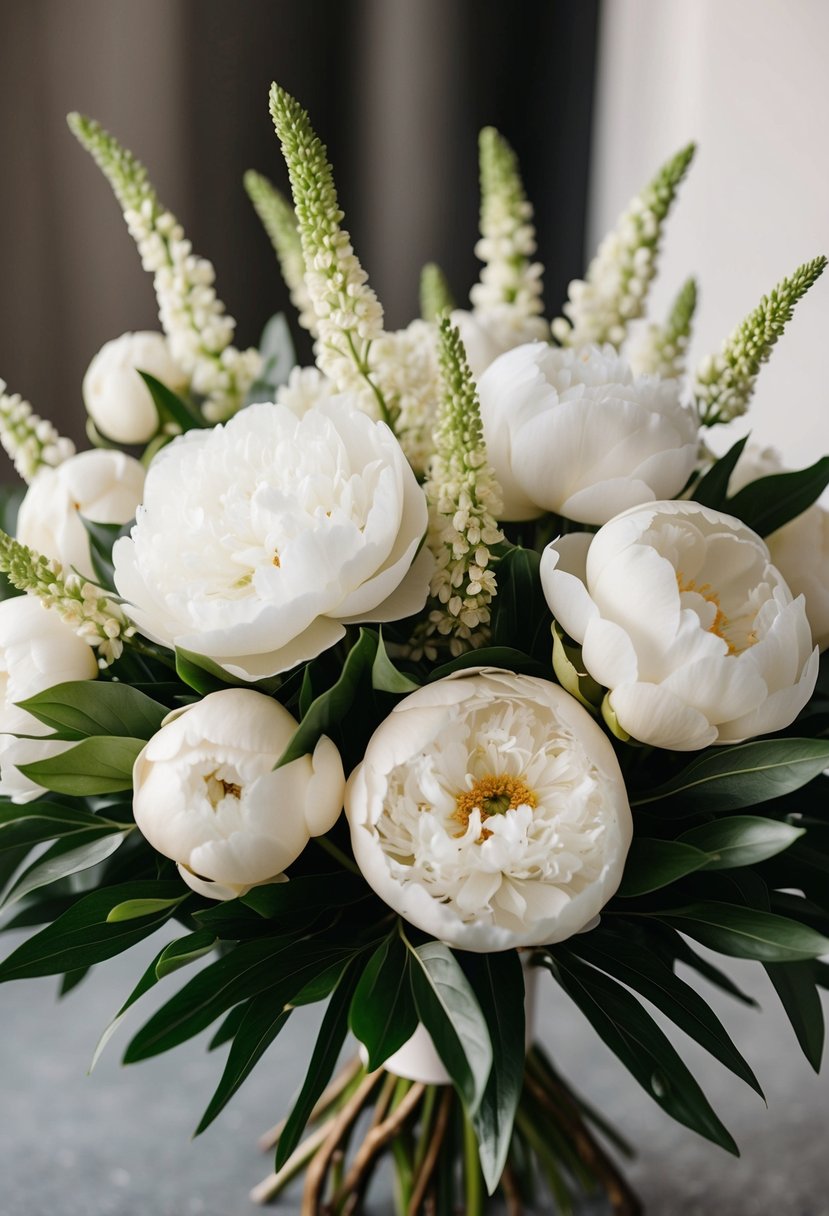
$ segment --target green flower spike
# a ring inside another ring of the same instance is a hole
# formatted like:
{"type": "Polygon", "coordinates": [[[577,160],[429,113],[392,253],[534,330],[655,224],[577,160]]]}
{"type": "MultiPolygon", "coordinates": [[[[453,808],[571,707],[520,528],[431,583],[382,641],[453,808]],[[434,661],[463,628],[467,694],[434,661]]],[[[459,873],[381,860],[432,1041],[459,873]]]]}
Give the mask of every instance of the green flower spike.
{"type": "Polygon", "coordinates": [[[250,169],[244,176],[244,186],[258,216],[270,239],[280,265],[283,278],[289,290],[292,301],[298,312],[300,324],[315,337],[317,332],[316,317],[305,280],[305,262],[295,213],[291,205],[281,192],[266,178],[250,169]]]}
{"type": "Polygon", "coordinates": [[[674,301],[666,321],[662,324],[649,324],[639,337],[630,353],[630,361],[635,374],[646,374],[667,378],[680,378],[684,373],[686,356],[697,299],[697,286],[694,278],[688,278],[674,301]]]}
{"type": "Polygon", "coordinates": [[[727,422],[746,412],[762,364],[768,361],[773,348],[793,314],[794,307],[822,273],[827,263],[826,257],[820,256],[802,265],[788,278],[783,279],[744,320],[724,343],[719,354],[706,357],[699,366],[694,387],[702,423],[708,426],[727,422]]]}
{"type": "Polygon", "coordinates": [[[422,269],[420,281],[420,307],[422,320],[434,322],[445,312],[451,312],[455,304],[447,278],[441,268],[435,263],[428,263],[422,269]]]}

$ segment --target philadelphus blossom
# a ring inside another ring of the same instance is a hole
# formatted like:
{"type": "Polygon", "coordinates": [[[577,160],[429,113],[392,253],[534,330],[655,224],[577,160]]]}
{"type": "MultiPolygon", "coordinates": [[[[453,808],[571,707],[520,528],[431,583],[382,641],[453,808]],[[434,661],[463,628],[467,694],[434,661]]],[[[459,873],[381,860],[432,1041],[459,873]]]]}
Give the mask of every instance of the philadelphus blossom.
{"type": "Polygon", "coordinates": [[[32,482],[20,506],[17,523],[17,537],[23,544],[75,570],[86,579],[95,580],[88,536],[81,516],[97,523],[125,524],[134,518],[143,493],[145,468],[135,459],[115,450],[92,449],[71,457],[56,468],[42,468],[32,482]]]}
{"type": "Polygon", "coordinates": [[[25,595],[0,602],[0,795],[9,797],[16,803],[28,802],[42,794],[44,790],[19,770],[19,766],[50,758],[73,746],[73,742],[14,738],[16,734],[39,736],[49,735],[52,730],[17,704],[57,684],[95,678],[98,668],[93,650],[66,625],[57,613],[46,608],[34,596],[25,595]]]}
{"type": "Polygon", "coordinates": [[[536,343],[520,347],[498,358],[481,377],[478,387],[487,450],[504,497],[503,520],[529,520],[551,511],[582,523],[601,524],[628,507],[680,493],[696,463],[698,422],[694,410],[681,404],[678,382],[645,376],[634,378],[627,363],[610,346],[563,350],[536,343]]]}
{"type": "MultiPolygon", "coordinates": [[[[803,595],[814,642],[822,652],[829,647],[829,511],[816,503],[765,538],[773,563],[779,570],[794,595],[803,595]]],[[[734,494],[754,480],[786,471],[778,453],[773,449],[749,445],[742,454],[729,483],[729,493],[734,494]]]]}
{"type": "Polygon", "coordinates": [[[147,372],[174,392],[181,393],[188,388],[188,378],[172,358],[167,340],[162,333],[141,331],[134,333],[126,333],[106,343],[92,360],[83,380],[83,398],[88,413],[99,433],[116,443],[131,444],[146,444],[159,430],[159,417],[150,392],[138,372],[147,372]]]}
{"type": "Polygon", "coordinates": [[[233,675],[252,681],[284,671],[337,643],[350,622],[400,620],[422,609],[433,563],[427,549],[418,553],[427,524],[427,503],[396,439],[384,424],[372,421],[344,395],[325,400],[299,417],[284,405],[263,403],[246,408],[222,427],[187,432],[163,449],[149,467],[143,502],[130,537],[119,539],[113,549],[116,586],[141,632],[160,643],[207,655],[233,675]]]}
{"type": "Polygon", "coordinates": [[[789,726],[810,698],[818,673],[818,650],[813,648],[802,596],[794,599],[762,540],[739,520],[689,501],[673,501],[639,507],[617,516],[595,534],[571,533],[550,544],[542,556],[541,577],[547,602],[561,627],[583,647],[583,663],[588,673],[609,691],[606,704],[623,730],[641,742],[670,750],[695,750],[716,742],[734,742],[789,726]]]}
{"type": "Polygon", "coordinates": [[[312,838],[331,829],[342,809],[345,780],[339,752],[329,738],[321,737],[313,752],[280,767],[274,767],[297,729],[297,721],[274,699],[251,690],[229,688],[167,715],[161,728],[137,757],[133,772],[135,822],[152,847],[177,862],[180,875],[191,888],[212,899],[234,899],[256,884],[279,880],[312,838]]]}
{"type": "Polygon", "coordinates": [[[55,467],[75,453],[75,447],[72,441],[59,435],[51,423],[35,414],[31,405],[18,394],[6,394],[6,382],[0,380],[0,443],[13,462],[17,472],[25,482],[30,483],[41,467],[55,467]]]}
{"type": "Polygon", "coordinates": [[[376,731],[347,786],[346,807],[355,858],[366,880],[386,903],[421,930],[459,949],[483,952],[562,941],[590,924],[619,886],[633,827],[623,779],[611,743],[584,708],[554,683],[505,671],[483,669],[436,681],[402,700],[376,731]]]}

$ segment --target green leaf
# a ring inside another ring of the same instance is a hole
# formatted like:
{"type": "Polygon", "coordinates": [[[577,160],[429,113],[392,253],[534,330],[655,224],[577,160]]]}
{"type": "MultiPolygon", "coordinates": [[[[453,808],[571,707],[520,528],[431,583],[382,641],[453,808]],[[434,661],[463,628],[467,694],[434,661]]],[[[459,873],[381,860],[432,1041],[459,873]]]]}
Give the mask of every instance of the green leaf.
{"type": "Polygon", "coordinates": [[[191,429],[205,428],[209,425],[199,411],[193,408],[155,377],[148,373],[137,369],[149,390],[162,421],[169,420],[174,422],[185,432],[191,429]]]}
{"type": "Polygon", "coordinates": [[[480,1162],[489,1193],[493,1194],[501,1178],[511,1140],[515,1115],[522,1089],[525,1060],[525,993],[523,967],[517,950],[473,956],[470,966],[470,981],[477,997],[492,1040],[493,1060],[492,1069],[479,1107],[473,1122],[479,1146],[480,1162]]]}
{"type": "Polygon", "coordinates": [[[208,1043],[207,1051],[213,1051],[232,1039],[237,1032],[243,1018],[249,1002],[243,1002],[233,1007],[222,1021],[218,1029],[208,1043]]]}
{"type": "Polygon", "coordinates": [[[58,974],[103,961],[114,956],[151,934],[170,917],[169,909],[140,921],[109,924],[106,919],[111,908],[128,899],[172,897],[181,891],[181,883],[145,880],[130,882],[100,889],[81,898],[56,920],[36,935],[23,943],[0,965],[0,981],[58,974]]]}
{"type": "Polygon", "coordinates": [[[187,686],[204,695],[231,687],[250,687],[244,682],[236,679],[209,658],[178,647],[175,651],[176,673],[187,686]]]}
{"type": "Polygon", "coordinates": [[[458,671],[481,666],[498,667],[522,674],[534,675],[549,679],[549,668],[521,650],[507,646],[490,646],[470,651],[431,671],[428,679],[431,684],[458,671]]]}
{"type": "Polygon", "coordinates": [[[356,988],[350,1010],[349,1023],[351,1031],[368,1052],[368,1068],[372,1071],[379,1067],[411,1037],[417,1027],[418,1019],[411,988],[409,952],[396,929],[382,942],[370,959],[356,988]]]}
{"type": "Polygon", "coordinates": [[[330,873],[298,876],[285,882],[267,884],[253,888],[241,897],[241,903],[255,911],[261,917],[268,920],[286,920],[300,912],[324,911],[343,906],[365,897],[366,893],[365,880],[359,875],[341,869],[330,873]]]}
{"type": "Polygon", "coordinates": [[[97,865],[113,854],[123,843],[125,836],[123,829],[99,827],[66,836],[58,840],[18,876],[3,898],[2,907],[7,908],[35,890],[97,865]]]}
{"type": "Polygon", "coordinates": [[[377,651],[372,666],[372,686],[375,690],[382,691],[398,695],[404,695],[416,690],[421,685],[395,667],[386,650],[381,629],[378,641],[377,651]]]}
{"type": "Polygon", "coordinates": [[[675,960],[684,964],[695,971],[711,984],[746,1006],[752,1008],[758,1008],[756,1000],[743,991],[720,969],[697,953],[676,930],[666,925],[660,927],[672,938],[672,953],[675,960]]]}
{"type": "Polygon", "coordinates": [[[725,510],[740,519],[761,536],[767,536],[801,514],[817,500],[829,484],[829,456],[824,456],[811,466],[805,469],[766,476],[747,485],[726,503],[725,510]]]}
{"type": "Polygon", "coordinates": [[[430,941],[414,950],[409,944],[412,988],[417,1013],[431,1037],[440,1058],[472,1118],[481,1102],[493,1063],[492,1045],[487,1025],[475,994],[450,948],[438,941],[430,941]]]}
{"type": "Polygon", "coordinates": [[[275,1006],[270,994],[266,992],[254,998],[248,1003],[233,1041],[222,1077],[194,1134],[199,1135],[210,1125],[233,1096],[283,1028],[292,1012],[290,1008],[275,1006]]]}
{"type": "Polygon", "coordinates": [[[326,969],[342,951],[307,940],[296,941],[288,936],[243,942],[203,969],[150,1018],[128,1045],[124,1058],[124,1063],[132,1063],[164,1052],[199,1033],[234,1005],[267,991],[276,1006],[288,1004],[303,986],[326,969]]]}
{"type": "Polygon", "coordinates": [[[542,959],[606,1044],[659,1106],[679,1122],[737,1156],[738,1150],[734,1140],[717,1116],[694,1078],[656,1022],[635,997],[613,979],[558,950],[542,959]]]}
{"type": "Polygon", "coordinates": [[[735,467],[749,438],[748,434],[735,443],[724,456],[718,459],[698,483],[692,495],[692,500],[715,510],[728,511],[728,485],[735,467]]]}
{"type": "Polygon", "coordinates": [[[549,661],[550,654],[550,631],[552,624],[552,616],[543,594],[539,576],[540,556],[534,550],[515,545],[497,564],[498,594],[493,604],[493,646],[508,646],[518,638],[532,658],[549,661]]]}
{"type": "Polygon", "coordinates": [[[169,710],[148,696],[124,683],[98,681],[75,681],[56,685],[17,704],[51,729],[61,732],[73,732],[78,739],[97,736],[113,736],[147,740],[158,731],[169,710]]]}
{"type": "Polygon", "coordinates": [[[348,1013],[359,978],[359,967],[355,963],[344,970],[333,992],[319,1031],[303,1085],[288,1117],[277,1144],[274,1170],[279,1170],[297,1146],[313,1109],[328,1083],[341,1051],[348,1029],[348,1013]]]}
{"type": "Polygon", "coordinates": [[[666,802],[659,812],[681,815],[700,811],[714,813],[739,809],[780,797],[805,785],[829,766],[829,740],[798,738],[777,738],[757,740],[728,747],[719,747],[702,752],[676,776],[662,786],[644,792],[632,799],[632,806],[642,806],[658,802],[666,802]]]}
{"type": "Polygon", "coordinates": [[[0,804],[0,853],[24,845],[28,848],[44,841],[76,835],[92,829],[110,828],[122,830],[123,826],[91,812],[80,806],[68,806],[52,804],[40,799],[24,804],[0,804]]]}
{"type": "Polygon", "coordinates": [[[103,1032],[96,1046],[89,1070],[91,1074],[108,1042],[113,1036],[133,1004],[162,978],[187,964],[200,958],[215,948],[216,939],[206,931],[200,930],[165,945],[149,965],[115,1016],[103,1032]]]}
{"type": "Polygon", "coordinates": [[[261,337],[259,349],[263,362],[259,377],[251,386],[246,395],[246,404],[267,401],[273,401],[276,390],[288,380],[291,371],[297,362],[295,350],[289,327],[284,314],[280,312],[272,316],[266,324],[261,337]]]}
{"type": "Polygon", "coordinates": [[[112,550],[117,540],[130,534],[135,521],[131,520],[123,524],[101,523],[80,515],[79,517],[87,533],[89,548],[94,574],[99,585],[109,591],[115,592],[114,569],[112,550]]]}
{"type": "Polygon", "coordinates": [[[313,752],[317,742],[323,735],[330,734],[333,728],[342,721],[353,705],[361,682],[374,663],[378,646],[378,635],[373,631],[361,628],[358,640],[347,656],[339,678],[334,685],[312,702],[287,748],[280,758],[276,767],[280,767],[303,755],[313,752]]]}
{"type": "Polygon", "coordinates": [[[64,973],[61,979],[58,994],[60,1000],[76,988],[90,972],[91,968],[87,967],[83,967],[64,973]]]}
{"type": "Polygon", "coordinates": [[[604,690],[585,670],[582,655],[582,648],[566,635],[557,622],[553,620],[552,633],[553,640],[552,659],[554,672],[561,686],[592,713],[595,713],[604,696],[604,690]]]}
{"type": "Polygon", "coordinates": [[[630,847],[618,895],[624,899],[643,895],[665,887],[687,875],[706,866],[709,859],[707,854],[689,844],[678,841],[654,839],[635,836],[630,847]]]}
{"type": "Polygon", "coordinates": [[[697,826],[682,834],[678,840],[702,850],[710,855],[705,868],[709,870],[727,869],[755,865],[785,850],[804,833],[805,829],[796,827],[782,821],[756,816],[733,816],[697,826]]]}
{"type": "Polygon", "coordinates": [[[786,1012],[804,1054],[816,1073],[820,1071],[825,1035],[825,1026],[821,1000],[816,983],[815,964],[811,962],[765,964],[765,968],[786,1012]]]}
{"type": "Polygon", "coordinates": [[[751,959],[761,962],[789,962],[820,957],[829,952],[829,940],[817,931],[790,918],[748,907],[716,901],[701,901],[682,907],[658,912],[659,917],[709,948],[729,956],[751,959]]]}
{"type": "Polygon", "coordinates": [[[654,953],[643,950],[640,945],[618,933],[602,929],[593,933],[577,936],[568,943],[569,952],[623,983],[649,1001],[681,1029],[762,1097],[763,1093],[755,1075],[708,1003],[692,988],[682,980],[654,953]]]}
{"type": "Polygon", "coordinates": [[[107,917],[107,923],[114,923],[141,918],[145,916],[152,915],[167,908],[174,908],[188,897],[187,893],[171,899],[135,899],[126,901],[112,908],[107,917]]]}
{"type": "Polygon", "coordinates": [[[112,793],[132,788],[132,771],[136,758],[147,742],[143,739],[105,736],[93,736],[82,741],[73,747],[59,754],[37,762],[20,766],[21,772],[42,787],[53,792],[82,797],[112,793]]]}

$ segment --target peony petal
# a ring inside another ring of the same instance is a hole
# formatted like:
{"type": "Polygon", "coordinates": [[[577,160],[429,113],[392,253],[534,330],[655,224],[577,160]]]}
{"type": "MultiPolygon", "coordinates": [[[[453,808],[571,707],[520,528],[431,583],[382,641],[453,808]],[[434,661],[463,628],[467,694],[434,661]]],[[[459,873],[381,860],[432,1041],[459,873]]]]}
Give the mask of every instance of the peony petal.
{"type": "Polygon", "coordinates": [[[570,533],[549,544],[542,553],[540,565],[540,579],[546,600],[555,618],[567,634],[579,642],[583,641],[588,622],[598,615],[598,610],[587,589],[585,581],[586,558],[592,539],[591,533],[570,533]]]}
{"type": "Polygon", "coordinates": [[[701,749],[717,741],[717,731],[701,712],[685,704],[661,685],[640,682],[618,687],[609,694],[611,706],[621,726],[634,738],[641,742],[665,749],[684,751],[701,749]]]}

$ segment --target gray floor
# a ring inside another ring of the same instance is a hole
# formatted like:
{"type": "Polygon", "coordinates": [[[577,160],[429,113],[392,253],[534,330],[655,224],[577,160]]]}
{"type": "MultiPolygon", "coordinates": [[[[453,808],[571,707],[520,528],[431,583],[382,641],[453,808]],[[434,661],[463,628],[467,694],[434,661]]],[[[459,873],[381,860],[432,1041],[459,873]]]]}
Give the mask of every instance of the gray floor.
{"type": "MultiPolygon", "coordinates": [[[[118,1063],[130,1026],[123,1027],[91,1077],[85,1074],[98,1035],[160,943],[153,941],[98,969],[58,1007],[52,980],[29,981],[0,989],[0,1216],[252,1216],[246,1192],[269,1169],[254,1147],[257,1135],[282,1114],[298,1079],[316,1023],[313,1012],[296,1017],[218,1121],[196,1142],[190,1136],[222,1070],[221,1052],[207,1056],[202,1038],[154,1061],[124,1069],[118,1063]]],[[[640,1157],[630,1173],[653,1216],[829,1216],[829,1076],[816,1078],[800,1055],[764,977],[749,966],[731,968],[764,1004],[762,1017],[708,993],[765,1086],[770,1107],[691,1044],[680,1044],[687,1059],[697,1064],[705,1090],[744,1151],[738,1162],[666,1119],[608,1053],[548,977],[541,977],[540,1030],[564,1072],[640,1146],[640,1157]]],[[[133,1027],[152,1007],[152,993],[135,1012],[133,1027]]],[[[296,1213],[295,1199],[277,1210],[296,1213]]],[[[376,1209],[386,1216],[387,1202],[376,1209]]]]}

